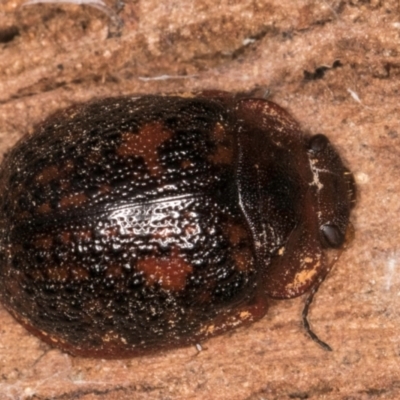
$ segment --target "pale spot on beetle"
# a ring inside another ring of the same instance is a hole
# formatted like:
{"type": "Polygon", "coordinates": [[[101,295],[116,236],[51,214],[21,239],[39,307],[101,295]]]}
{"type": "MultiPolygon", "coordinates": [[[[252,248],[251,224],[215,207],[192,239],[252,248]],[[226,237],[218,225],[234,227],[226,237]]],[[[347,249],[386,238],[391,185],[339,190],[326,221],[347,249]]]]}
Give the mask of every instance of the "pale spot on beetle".
{"type": "Polygon", "coordinates": [[[225,324],[226,324],[227,327],[236,327],[242,324],[243,321],[240,318],[240,314],[236,316],[232,316],[227,319],[225,324]]]}
{"type": "Polygon", "coordinates": [[[142,157],[151,175],[159,175],[161,171],[161,167],[158,152],[159,146],[172,137],[173,133],[162,124],[158,122],[150,123],[142,126],[138,133],[129,132],[122,134],[122,142],[116,151],[119,156],[124,157],[137,156],[142,157]]]}
{"type": "Polygon", "coordinates": [[[251,318],[252,314],[251,316],[250,312],[246,311],[242,311],[241,313],[240,311],[239,317],[240,319],[245,320],[251,318]]]}
{"type": "Polygon", "coordinates": [[[114,346],[120,346],[122,341],[123,346],[127,344],[127,340],[122,336],[121,336],[116,332],[112,330],[110,330],[110,331],[104,334],[101,339],[105,343],[110,343],[114,346]]]}
{"type": "Polygon", "coordinates": [[[215,325],[205,325],[207,326],[203,326],[200,331],[202,333],[200,334],[211,335],[213,334],[215,329],[215,325]]]}
{"type": "Polygon", "coordinates": [[[170,255],[166,257],[151,256],[138,260],[136,267],[138,271],[143,272],[147,284],[151,286],[158,283],[164,290],[179,291],[185,289],[187,276],[193,272],[193,267],[185,261],[177,248],[173,248],[170,255]]]}
{"type": "Polygon", "coordinates": [[[282,247],[278,249],[277,253],[280,257],[281,256],[285,253],[285,246],[282,246],[282,247]]]}
{"type": "Polygon", "coordinates": [[[322,170],[317,167],[317,160],[310,158],[309,157],[309,162],[312,173],[313,179],[313,181],[309,183],[311,184],[309,185],[316,186],[318,191],[319,191],[325,186],[321,183],[320,179],[319,174],[321,172],[327,172],[329,171],[322,170]]]}
{"type": "Polygon", "coordinates": [[[61,209],[63,209],[71,207],[77,207],[81,205],[87,201],[88,200],[87,196],[83,193],[77,193],[72,195],[66,196],[61,199],[59,204],[61,209]]]}
{"type": "Polygon", "coordinates": [[[296,274],[293,279],[291,283],[286,285],[286,287],[288,291],[292,290],[296,290],[300,287],[313,280],[318,273],[319,268],[321,264],[320,265],[320,261],[319,261],[310,269],[303,269],[297,273],[296,274]]]}
{"type": "Polygon", "coordinates": [[[113,332],[111,330],[110,332],[105,334],[102,338],[102,341],[105,342],[109,342],[113,340],[114,338],[115,340],[115,335],[112,335],[113,332]]]}

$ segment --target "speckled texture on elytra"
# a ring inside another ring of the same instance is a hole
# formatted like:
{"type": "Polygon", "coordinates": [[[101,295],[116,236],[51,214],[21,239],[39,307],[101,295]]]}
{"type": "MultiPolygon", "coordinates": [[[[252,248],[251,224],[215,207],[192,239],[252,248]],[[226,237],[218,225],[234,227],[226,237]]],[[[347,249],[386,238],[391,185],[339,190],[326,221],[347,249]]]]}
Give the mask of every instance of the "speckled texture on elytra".
{"type": "Polygon", "coordinates": [[[193,343],[264,316],[268,297],[289,298],[302,294],[313,286],[326,268],[323,247],[340,247],[343,242],[354,192],[351,177],[324,135],[309,138],[302,135],[295,121],[280,107],[266,100],[219,92],[205,92],[196,96],[154,96],[110,98],[61,111],[44,122],[31,137],[22,141],[7,155],[0,171],[0,185],[3,189],[0,199],[0,276],[3,283],[1,297],[8,310],[29,329],[47,341],[75,354],[108,357],[126,356],[193,343]]]}

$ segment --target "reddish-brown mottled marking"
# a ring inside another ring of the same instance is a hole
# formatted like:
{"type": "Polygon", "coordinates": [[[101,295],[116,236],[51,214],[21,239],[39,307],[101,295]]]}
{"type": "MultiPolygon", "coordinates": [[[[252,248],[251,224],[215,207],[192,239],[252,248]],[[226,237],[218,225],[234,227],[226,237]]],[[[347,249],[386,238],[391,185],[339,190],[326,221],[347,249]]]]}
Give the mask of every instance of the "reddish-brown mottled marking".
{"type": "Polygon", "coordinates": [[[170,130],[166,129],[164,125],[158,122],[147,124],[141,127],[140,131],[137,133],[133,133],[129,132],[122,135],[122,143],[117,150],[117,154],[122,157],[133,156],[138,156],[143,157],[151,175],[158,175],[161,168],[157,151],[158,147],[167,140],[171,138],[173,134],[170,130]]]}
{"type": "Polygon", "coordinates": [[[110,192],[112,190],[111,186],[107,185],[103,184],[105,185],[100,186],[99,188],[99,192],[102,194],[106,194],[110,192]]]}
{"type": "Polygon", "coordinates": [[[167,257],[152,256],[139,260],[137,264],[137,269],[143,272],[147,282],[147,284],[151,286],[157,283],[165,290],[180,291],[184,289],[187,277],[193,270],[192,266],[185,261],[177,248],[173,248],[170,255],[167,257]]]}
{"type": "Polygon", "coordinates": [[[36,211],[41,214],[45,214],[50,212],[52,211],[49,203],[44,203],[37,207],[36,211]]]}
{"type": "Polygon", "coordinates": [[[221,144],[221,145],[218,146],[216,150],[209,158],[210,161],[216,164],[229,164],[232,162],[233,158],[233,149],[231,149],[231,148],[221,144]]]}
{"type": "Polygon", "coordinates": [[[78,206],[82,204],[86,201],[87,201],[87,196],[83,193],[78,193],[64,197],[60,200],[60,205],[61,209],[62,209],[74,206],[78,206]]]}
{"type": "Polygon", "coordinates": [[[181,164],[182,168],[185,169],[190,168],[188,167],[192,166],[192,162],[189,160],[183,160],[181,164]]]}
{"type": "Polygon", "coordinates": [[[20,253],[18,252],[23,251],[23,246],[20,244],[15,244],[13,245],[12,245],[10,249],[13,254],[20,253]]]}
{"type": "Polygon", "coordinates": [[[217,143],[219,143],[226,139],[227,135],[226,136],[226,131],[224,127],[221,123],[219,123],[219,122],[215,124],[214,128],[211,133],[212,135],[212,136],[217,143]]]}
{"type": "Polygon", "coordinates": [[[230,241],[234,246],[240,243],[240,241],[248,237],[248,233],[245,228],[241,225],[231,223],[233,224],[227,224],[226,229],[230,241]]]}
{"type": "Polygon", "coordinates": [[[36,180],[42,184],[46,184],[58,178],[59,176],[60,171],[59,170],[56,166],[52,165],[45,168],[36,176],[36,180]]]}
{"type": "Polygon", "coordinates": [[[67,231],[63,231],[60,235],[61,241],[65,244],[67,244],[71,242],[71,232],[67,231]]]}
{"type": "Polygon", "coordinates": [[[253,257],[251,251],[247,249],[238,249],[233,252],[235,263],[237,270],[242,271],[247,271],[252,270],[254,266],[253,263],[253,257]]]}
{"type": "Polygon", "coordinates": [[[232,163],[234,155],[231,137],[227,135],[225,128],[221,123],[217,123],[211,133],[212,136],[216,143],[217,147],[213,153],[209,156],[209,160],[214,163],[219,164],[228,164],[232,163]]]}

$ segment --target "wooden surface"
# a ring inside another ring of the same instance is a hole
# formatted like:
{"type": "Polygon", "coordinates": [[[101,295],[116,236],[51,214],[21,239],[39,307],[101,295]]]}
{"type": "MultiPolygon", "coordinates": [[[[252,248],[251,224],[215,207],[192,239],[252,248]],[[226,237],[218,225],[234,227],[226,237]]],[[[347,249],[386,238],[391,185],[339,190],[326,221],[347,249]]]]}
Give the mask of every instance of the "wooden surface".
{"type": "Polygon", "coordinates": [[[315,331],[334,348],[332,353],[323,351],[306,337],[301,325],[302,298],[272,303],[268,316],[250,327],[208,341],[200,354],[192,347],[148,357],[125,360],[108,361],[74,358],[50,348],[28,333],[0,307],[0,399],[108,399],[252,399],[400,399],[400,247],[399,243],[400,187],[400,6],[398,1],[324,0],[314,1],[264,0],[168,0],[127,1],[119,15],[124,24],[119,36],[107,13],[87,6],[46,4],[21,7],[20,0],[3,0],[0,4],[0,144],[2,154],[20,137],[31,132],[34,125],[55,110],[75,102],[103,96],[133,93],[174,92],[207,88],[240,91],[261,87],[269,90],[271,99],[289,110],[309,133],[324,132],[337,147],[356,177],[359,197],[352,219],[357,236],[320,290],[312,309],[310,318],[315,331]]]}

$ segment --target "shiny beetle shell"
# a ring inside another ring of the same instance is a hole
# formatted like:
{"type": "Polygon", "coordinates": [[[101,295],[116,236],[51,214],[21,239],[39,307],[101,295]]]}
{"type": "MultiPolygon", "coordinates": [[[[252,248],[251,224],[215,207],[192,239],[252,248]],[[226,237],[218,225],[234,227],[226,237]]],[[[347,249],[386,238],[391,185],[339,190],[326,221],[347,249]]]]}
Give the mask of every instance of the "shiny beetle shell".
{"type": "Polygon", "coordinates": [[[297,123],[282,108],[267,100],[220,92],[204,92],[196,95],[123,97],[111,98],[75,106],[55,114],[39,126],[33,135],[20,141],[6,156],[0,170],[0,249],[1,301],[14,317],[29,330],[50,344],[76,355],[100,357],[126,357],[200,342],[209,337],[261,318],[267,311],[268,298],[292,298],[313,289],[328,270],[327,250],[342,247],[355,194],[353,178],[326,137],[322,135],[308,137],[302,133],[297,123]]]}

